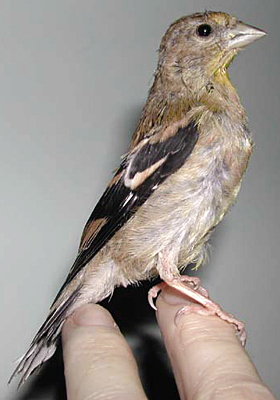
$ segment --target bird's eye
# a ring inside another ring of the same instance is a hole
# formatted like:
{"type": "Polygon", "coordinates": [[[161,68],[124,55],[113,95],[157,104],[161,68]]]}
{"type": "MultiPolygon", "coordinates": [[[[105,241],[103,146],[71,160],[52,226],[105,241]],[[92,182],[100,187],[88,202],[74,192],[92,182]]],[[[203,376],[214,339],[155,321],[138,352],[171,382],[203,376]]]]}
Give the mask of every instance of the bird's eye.
{"type": "Polygon", "coordinates": [[[198,26],[197,30],[197,34],[201,37],[207,37],[211,34],[212,30],[211,26],[207,24],[203,24],[199,26],[198,26]]]}

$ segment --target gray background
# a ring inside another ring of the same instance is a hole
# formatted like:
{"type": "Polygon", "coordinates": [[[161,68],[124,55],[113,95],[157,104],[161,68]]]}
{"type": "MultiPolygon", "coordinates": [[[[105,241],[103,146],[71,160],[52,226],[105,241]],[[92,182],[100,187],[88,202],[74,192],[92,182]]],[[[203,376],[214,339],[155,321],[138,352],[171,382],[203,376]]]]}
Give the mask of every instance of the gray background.
{"type": "MultiPolygon", "coordinates": [[[[211,261],[198,272],[210,293],[227,310],[246,322],[248,337],[247,349],[261,376],[276,395],[280,395],[279,373],[280,369],[279,282],[280,274],[278,257],[280,232],[279,215],[279,92],[279,0],[210,0],[141,0],[68,1],[64,0],[0,1],[0,160],[1,194],[0,198],[1,266],[0,298],[1,320],[0,343],[1,347],[0,388],[3,398],[16,400],[64,398],[61,360],[59,356],[17,393],[15,381],[7,388],[6,383],[13,368],[13,361],[25,351],[43,319],[74,258],[84,223],[102,192],[127,145],[146,97],[156,63],[159,40],[171,22],[180,16],[207,9],[229,12],[246,22],[264,28],[270,35],[245,50],[234,62],[230,74],[247,111],[256,146],[237,204],[219,227],[212,240],[213,248],[211,261]]],[[[146,288],[116,292],[111,302],[112,311],[134,347],[141,349],[143,338],[146,353],[138,361],[146,366],[150,351],[160,357],[161,349],[151,310],[146,305],[146,288]],[[133,313],[126,305],[132,301],[133,313]]],[[[149,373],[156,383],[155,371],[174,389],[166,367],[159,361],[149,373]]],[[[146,385],[150,398],[161,398],[160,384],[153,386],[146,380],[146,385]]]]}

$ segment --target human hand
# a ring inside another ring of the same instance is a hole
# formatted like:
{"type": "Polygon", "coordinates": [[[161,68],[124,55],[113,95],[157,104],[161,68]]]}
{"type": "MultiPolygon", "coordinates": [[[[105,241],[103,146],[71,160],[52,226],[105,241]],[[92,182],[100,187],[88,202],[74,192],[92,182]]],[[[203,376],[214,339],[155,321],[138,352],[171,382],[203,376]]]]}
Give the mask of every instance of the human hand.
{"type": "MultiPolygon", "coordinates": [[[[175,315],[186,303],[186,299],[172,289],[168,288],[162,292],[157,301],[157,318],[172,366],[181,399],[212,400],[244,400],[275,400],[273,395],[261,380],[248,355],[237,339],[233,327],[216,317],[210,316],[202,316],[195,313],[183,314],[178,317],[175,324],[175,315]]],[[[66,384],[68,400],[103,399],[121,400],[125,399],[142,400],[147,399],[141,384],[136,363],[128,345],[108,311],[97,305],[88,304],[80,308],[68,319],[63,328],[62,337],[66,384]]]]}

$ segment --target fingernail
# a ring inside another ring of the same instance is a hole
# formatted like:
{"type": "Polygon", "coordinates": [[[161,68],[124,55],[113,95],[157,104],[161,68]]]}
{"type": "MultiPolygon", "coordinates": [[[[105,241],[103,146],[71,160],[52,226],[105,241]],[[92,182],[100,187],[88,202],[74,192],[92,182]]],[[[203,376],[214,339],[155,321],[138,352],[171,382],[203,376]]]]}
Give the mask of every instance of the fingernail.
{"type": "Polygon", "coordinates": [[[185,295],[182,294],[178,291],[172,288],[168,287],[161,292],[161,295],[163,299],[167,304],[174,305],[185,305],[190,304],[189,298],[185,295]]]}
{"type": "Polygon", "coordinates": [[[102,307],[98,305],[94,304],[87,304],[77,309],[74,313],[72,317],[73,322],[78,325],[87,326],[100,326],[115,327],[117,326],[115,322],[108,311],[102,307]]]}

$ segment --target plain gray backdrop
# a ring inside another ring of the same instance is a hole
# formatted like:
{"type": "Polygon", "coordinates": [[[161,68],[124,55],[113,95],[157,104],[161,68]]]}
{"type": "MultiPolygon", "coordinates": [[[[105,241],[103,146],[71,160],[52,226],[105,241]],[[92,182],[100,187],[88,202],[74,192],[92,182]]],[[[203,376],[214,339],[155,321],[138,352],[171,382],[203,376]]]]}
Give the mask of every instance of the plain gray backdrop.
{"type": "MultiPolygon", "coordinates": [[[[280,346],[279,290],[280,184],[279,86],[280,26],[279,0],[116,0],[24,0],[1,0],[0,5],[0,161],[1,193],[0,197],[1,267],[0,296],[1,318],[0,343],[1,347],[0,392],[6,400],[64,399],[63,368],[59,356],[17,392],[15,381],[7,388],[7,381],[13,369],[15,359],[23,353],[46,316],[48,308],[74,260],[82,228],[126,148],[152,81],[160,39],[172,21],[182,16],[207,9],[231,13],[244,21],[268,31],[268,36],[249,47],[237,57],[230,69],[230,75],[246,108],[255,144],[254,152],[236,205],[218,228],[213,238],[211,261],[197,273],[213,297],[228,311],[245,321],[248,334],[247,350],[266,384],[280,397],[280,346]]],[[[128,296],[115,294],[110,303],[126,320],[130,343],[141,348],[138,332],[145,342],[146,356],[141,365],[148,368],[149,348],[161,358],[160,338],[154,322],[153,312],[146,304],[146,287],[143,294],[138,294],[139,289],[127,290],[131,299],[135,299],[133,312],[126,307],[128,296]],[[130,313],[138,316],[138,307],[143,316],[143,328],[140,317],[134,328],[130,313]]],[[[150,373],[169,377],[170,386],[174,385],[167,367],[160,361],[150,373]]],[[[160,398],[160,384],[153,388],[146,378],[146,386],[150,399],[160,398]]]]}

